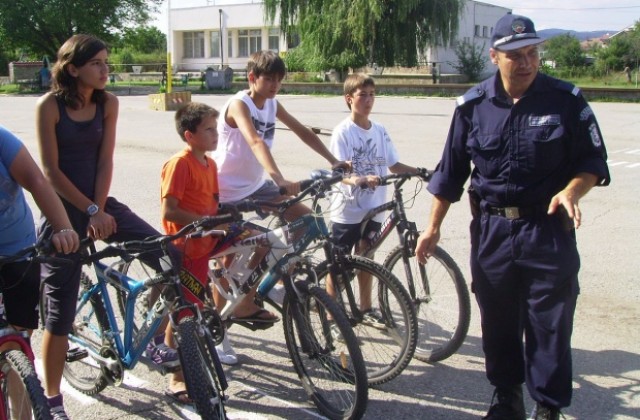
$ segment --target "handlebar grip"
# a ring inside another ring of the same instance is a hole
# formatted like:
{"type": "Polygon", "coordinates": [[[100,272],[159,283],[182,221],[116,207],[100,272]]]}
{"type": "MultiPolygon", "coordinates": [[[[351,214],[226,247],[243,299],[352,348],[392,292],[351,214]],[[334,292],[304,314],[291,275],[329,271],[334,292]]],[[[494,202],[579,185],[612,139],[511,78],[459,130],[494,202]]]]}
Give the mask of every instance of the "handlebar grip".
{"type": "Polygon", "coordinates": [[[231,211],[230,213],[220,215],[212,216],[208,216],[203,218],[196,222],[196,226],[206,228],[210,228],[224,224],[231,223],[239,219],[240,215],[236,212],[231,211]]]}

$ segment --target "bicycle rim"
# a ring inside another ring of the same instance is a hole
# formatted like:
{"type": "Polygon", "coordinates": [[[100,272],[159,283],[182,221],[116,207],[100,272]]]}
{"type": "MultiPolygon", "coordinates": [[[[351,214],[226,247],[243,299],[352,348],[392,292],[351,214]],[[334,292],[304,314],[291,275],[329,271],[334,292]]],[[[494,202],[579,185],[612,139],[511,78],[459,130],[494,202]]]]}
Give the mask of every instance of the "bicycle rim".
{"type": "MultiPolygon", "coordinates": [[[[442,249],[437,247],[433,256],[429,258],[425,266],[420,266],[413,253],[409,259],[409,267],[413,281],[415,294],[412,298],[418,318],[419,330],[419,342],[414,357],[425,362],[435,362],[443,360],[455,353],[463,343],[468,331],[470,318],[470,300],[468,288],[461,272],[454,260],[442,249]]],[[[398,277],[405,287],[409,290],[407,276],[402,256],[403,250],[402,246],[398,246],[389,255],[384,263],[385,267],[398,277]]]]}
{"type": "Polygon", "coordinates": [[[283,307],[283,324],[286,343],[295,369],[302,382],[303,388],[321,413],[331,419],[357,419],[362,417],[366,409],[368,394],[366,368],[354,334],[344,314],[324,290],[317,287],[311,287],[305,282],[297,282],[296,286],[305,294],[304,300],[294,301],[287,295],[283,307]],[[343,338],[339,341],[332,339],[329,320],[333,319],[343,338]],[[299,310],[298,315],[293,313],[299,310]]]}
{"type": "Polygon", "coordinates": [[[2,400],[5,418],[10,419],[15,419],[32,418],[38,420],[47,420],[51,418],[48,402],[41,384],[33,365],[27,356],[21,350],[9,350],[3,354],[0,364],[0,389],[2,393],[2,400]]]}
{"type": "MultiPolygon", "coordinates": [[[[351,286],[358,310],[362,310],[360,275],[369,275],[371,284],[371,307],[382,316],[383,323],[372,324],[364,321],[352,309],[348,302],[346,289],[341,286],[341,294],[335,298],[342,305],[352,324],[366,363],[369,385],[377,385],[390,381],[401,373],[410,362],[415,350],[418,335],[416,314],[408,294],[396,278],[379,264],[369,259],[358,256],[349,255],[344,257],[340,265],[342,279],[337,280],[336,285],[345,281],[351,286]]],[[[324,287],[329,277],[328,265],[324,264],[318,268],[318,277],[320,284],[324,287]]]]}

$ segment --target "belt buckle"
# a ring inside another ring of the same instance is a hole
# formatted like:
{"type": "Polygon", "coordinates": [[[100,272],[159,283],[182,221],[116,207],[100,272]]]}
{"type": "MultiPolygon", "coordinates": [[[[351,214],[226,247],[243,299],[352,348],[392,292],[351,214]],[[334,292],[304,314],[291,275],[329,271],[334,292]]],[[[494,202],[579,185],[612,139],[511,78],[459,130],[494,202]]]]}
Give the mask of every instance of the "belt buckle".
{"type": "Polygon", "coordinates": [[[505,207],[504,210],[505,218],[509,220],[519,219],[520,217],[519,207],[505,207]]]}

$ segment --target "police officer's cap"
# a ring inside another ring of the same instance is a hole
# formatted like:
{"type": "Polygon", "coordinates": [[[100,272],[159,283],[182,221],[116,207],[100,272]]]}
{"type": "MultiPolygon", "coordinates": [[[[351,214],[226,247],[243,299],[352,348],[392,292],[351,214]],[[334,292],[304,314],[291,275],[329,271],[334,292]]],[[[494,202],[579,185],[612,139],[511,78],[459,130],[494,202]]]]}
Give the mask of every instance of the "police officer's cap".
{"type": "Polygon", "coordinates": [[[496,24],[492,38],[492,47],[497,50],[504,51],[509,51],[521,48],[526,46],[539,44],[545,41],[542,38],[538,37],[535,28],[534,23],[527,17],[518,15],[508,14],[500,19],[496,24]]]}

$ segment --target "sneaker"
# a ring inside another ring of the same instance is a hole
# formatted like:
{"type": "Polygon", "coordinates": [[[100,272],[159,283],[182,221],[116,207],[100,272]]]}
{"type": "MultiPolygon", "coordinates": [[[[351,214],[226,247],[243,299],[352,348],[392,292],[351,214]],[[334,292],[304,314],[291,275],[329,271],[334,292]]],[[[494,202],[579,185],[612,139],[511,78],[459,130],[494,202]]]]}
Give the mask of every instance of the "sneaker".
{"type": "Polygon", "coordinates": [[[236,365],[238,362],[238,358],[236,353],[231,345],[228,337],[228,333],[225,332],[224,339],[223,337],[222,343],[216,346],[216,350],[219,358],[222,364],[231,365],[236,365]]]}
{"type": "Polygon", "coordinates": [[[363,324],[371,326],[380,329],[385,329],[386,325],[385,321],[382,315],[374,309],[368,309],[362,313],[362,320],[363,324]]]}
{"type": "Polygon", "coordinates": [[[145,356],[152,360],[154,364],[165,367],[175,367],[181,364],[177,350],[167,346],[164,342],[164,334],[161,335],[157,336],[147,345],[145,352],[145,356]]]}
{"type": "Polygon", "coordinates": [[[521,385],[510,387],[497,387],[494,392],[492,399],[492,404],[487,414],[483,419],[492,420],[525,420],[526,418],[522,389],[521,385]]]}
{"type": "Polygon", "coordinates": [[[65,411],[63,403],[63,396],[60,394],[53,397],[47,397],[48,401],[51,415],[53,420],[69,420],[69,418],[65,411]]]}
{"type": "Polygon", "coordinates": [[[279,305],[282,305],[283,303],[286,291],[284,285],[277,283],[269,292],[267,296],[271,300],[279,305]]]}
{"type": "Polygon", "coordinates": [[[532,420],[559,420],[561,414],[559,409],[552,407],[550,407],[540,403],[536,403],[534,409],[530,418],[532,420]]]}

